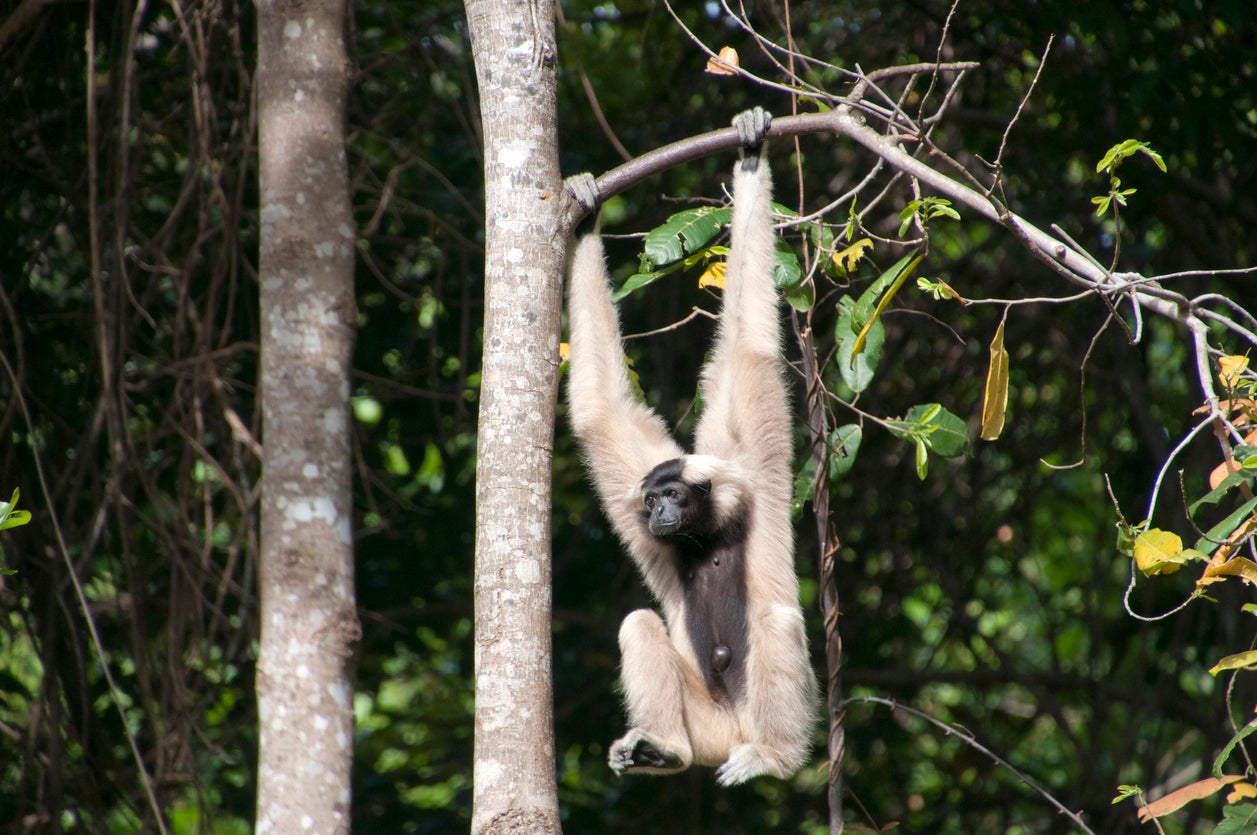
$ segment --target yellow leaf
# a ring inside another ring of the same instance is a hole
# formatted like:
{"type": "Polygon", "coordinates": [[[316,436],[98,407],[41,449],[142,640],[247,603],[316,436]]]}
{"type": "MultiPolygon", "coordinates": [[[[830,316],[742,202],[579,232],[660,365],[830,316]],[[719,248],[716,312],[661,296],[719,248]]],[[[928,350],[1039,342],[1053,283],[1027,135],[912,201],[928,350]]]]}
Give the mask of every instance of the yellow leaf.
{"type": "Polygon", "coordinates": [[[718,56],[709,58],[705,68],[706,73],[720,75],[736,75],[736,70],[740,65],[737,51],[733,47],[725,46],[720,49],[718,56]]]}
{"type": "Polygon", "coordinates": [[[1220,564],[1210,565],[1202,574],[1200,584],[1206,584],[1211,581],[1229,576],[1236,576],[1250,584],[1257,585],[1257,563],[1243,557],[1236,557],[1220,564]]]}
{"type": "Polygon", "coordinates": [[[559,356],[560,362],[570,361],[570,344],[566,342],[561,342],[559,346],[559,356]]]}
{"type": "Polygon", "coordinates": [[[1198,551],[1183,551],[1183,541],[1176,533],[1154,528],[1149,531],[1145,531],[1135,538],[1135,565],[1149,577],[1163,573],[1173,573],[1183,567],[1183,563],[1203,555],[1198,551]]]}
{"type": "Polygon", "coordinates": [[[1240,380],[1242,374],[1248,367],[1249,361],[1247,356],[1230,355],[1219,358],[1219,379],[1223,386],[1229,389],[1233,388],[1240,380]]]}
{"type": "Polygon", "coordinates": [[[834,264],[847,273],[852,272],[863,257],[866,250],[871,251],[874,247],[872,241],[866,237],[855,242],[841,251],[834,253],[832,260],[834,264]]]}
{"type": "Polygon", "coordinates": [[[698,286],[701,289],[708,287],[715,287],[723,290],[725,285],[725,276],[727,268],[727,262],[713,262],[709,264],[706,270],[699,279],[698,286]]]}
{"type": "Polygon", "coordinates": [[[1240,782],[1233,785],[1232,790],[1227,796],[1227,804],[1233,804],[1241,800],[1250,798],[1257,797],[1257,786],[1247,782],[1240,782]]]}
{"type": "Polygon", "coordinates": [[[1177,571],[1188,557],[1183,556],[1182,541],[1178,535],[1158,529],[1151,529],[1139,535],[1134,543],[1133,556],[1137,566],[1145,575],[1168,574],[1177,571]]]}
{"type": "Polygon", "coordinates": [[[1154,818],[1162,817],[1176,811],[1189,802],[1206,798],[1216,793],[1224,787],[1240,780],[1242,775],[1227,775],[1220,779],[1212,777],[1201,780],[1183,787],[1160,798],[1139,809],[1138,816],[1145,823],[1154,818]]]}
{"type": "Polygon", "coordinates": [[[1257,651],[1247,651],[1245,652],[1226,656],[1221,659],[1208,671],[1210,675],[1216,677],[1218,673],[1227,670],[1239,669],[1251,667],[1257,663],[1257,651]]]}
{"type": "Polygon", "coordinates": [[[983,404],[980,437],[984,440],[993,441],[999,437],[1005,424],[1009,381],[1009,356],[1004,344],[1004,332],[1005,322],[1001,320],[990,346],[990,357],[983,404]]]}

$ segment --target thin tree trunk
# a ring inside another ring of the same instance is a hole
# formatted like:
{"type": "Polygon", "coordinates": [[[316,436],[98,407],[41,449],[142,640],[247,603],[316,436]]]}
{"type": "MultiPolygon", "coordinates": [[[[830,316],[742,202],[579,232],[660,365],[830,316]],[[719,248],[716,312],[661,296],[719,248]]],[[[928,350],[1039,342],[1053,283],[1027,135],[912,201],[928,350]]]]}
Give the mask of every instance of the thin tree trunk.
{"type": "Polygon", "coordinates": [[[560,228],[562,188],[558,169],[554,13],[552,1],[467,0],[466,7],[478,77],[485,150],[486,240],[484,352],[478,437],[475,597],[476,700],[472,833],[559,832],[554,752],[551,653],[551,480],[564,238],[560,228]]]}
{"type": "Polygon", "coordinates": [[[260,556],[261,647],[257,673],[259,724],[257,833],[349,832],[353,723],[349,660],[360,633],[354,597],[349,419],[349,369],[357,319],[353,283],[355,230],[350,210],[344,132],[347,67],[344,31],[347,10],[342,0],[260,0],[258,74],[260,185],[261,382],[264,440],[260,556]]]}

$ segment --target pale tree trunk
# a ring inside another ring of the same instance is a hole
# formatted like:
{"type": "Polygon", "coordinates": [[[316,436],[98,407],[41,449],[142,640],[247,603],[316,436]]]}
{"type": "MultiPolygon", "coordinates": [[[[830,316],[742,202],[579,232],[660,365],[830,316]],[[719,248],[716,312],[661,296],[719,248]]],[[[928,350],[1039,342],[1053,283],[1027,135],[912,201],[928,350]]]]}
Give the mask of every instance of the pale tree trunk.
{"type": "Polygon", "coordinates": [[[559,231],[562,188],[558,166],[554,10],[551,0],[467,0],[466,7],[478,77],[484,139],[486,208],[484,353],[478,438],[475,591],[476,698],[473,833],[559,832],[554,752],[551,665],[551,478],[564,237],[559,231]]]}
{"type": "Polygon", "coordinates": [[[355,231],[350,210],[344,132],[347,62],[344,37],[346,9],[343,0],[259,0],[258,96],[260,173],[261,392],[263,408],[263,459],[260,568],[261,642],[256,684],[259,715],[257,833],[344,833],[349,831],[353,721],[348,662],[360,633],[354,599],[349,424],[349,371],[357,318],[353,285],[355,231]]]}

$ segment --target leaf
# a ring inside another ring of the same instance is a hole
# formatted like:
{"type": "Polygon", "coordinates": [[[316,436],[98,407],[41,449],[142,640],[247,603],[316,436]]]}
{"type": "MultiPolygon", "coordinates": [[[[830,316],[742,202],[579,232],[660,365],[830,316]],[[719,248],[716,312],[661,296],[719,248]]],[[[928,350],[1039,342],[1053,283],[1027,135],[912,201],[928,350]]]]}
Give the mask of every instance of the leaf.
{"type": "Polygon", "coordinates": [[[674,271],[671,269],[666,270],[654,271],[643,273],[637,273],[631,276],[618,288],[612,294],[612,302],[619,302],[632,293],[656,281],[674,271]]]}
{"type": "Polygon", "coordinates": [[[1257,731],[1257,720],[1253,720],[1237,731],[1215,759],[1212,770],[1213,776],[1220,779],[1224,776],[1223,771],[1227,760],[1236,746],[1255,731],[1257,731]]]}
{"type": "Polygon", "coordinates": [[[852,352],[857,336],[854,326],[856,321],[855,302],[848,297],[843,297],[839,303],[838,320],[834,330],[837,349],[835,359],[842,381],[853,391],[858,393],[866,389],[872,379],[881,356],[885,335],[884,327],[880,321],[875,322],[868,332],[863,352],[857,355],[852,352]]]}
{"type": "Polygon", "coordinates": [[[806,284],[801,284],[797,287],[783,292],[783,296],[787,302],[794,309],[801,312],[806,312],[811,309],[813,302],[813,296],[810,287],[806,284]]]}
{"type": "Polygon", "coordinates": [[[794,250],[779,240],[775,248],[773,277],[774,285],[779,289],[784,291],[798,287],[804,280],[803,272],[798,258],[794,250]]]}
{"type": "Polygon", "coordinates": [[[931,279],[920,276],[917,280],[918,289],[924,292],[930,293],[935,300],[948,299],[954,300],[963,305],[969,305],[969,301],[961,296],[949,285],[940,279],[931,279]]]}
{"type": "Polygon", "coordinates": [[[890,276],[889,286],[881,296],[871,316],[870,320],[863,325],[852,348],[853,357],[863,352],[870,329],[876,324],[894,296],[903,284],[923,258],[923,254],[914,257],[910,254],[901,259],[880,279],[879,283],[884,281],[890,276]]]}
{"type": "Polygon", "coordinates": [[[1206,495],[1189,505],[1189,515],[1194,518],[1197,511],[1203,504],[1217,504],[1229,491],[1238,486],[1249,482],[1257,476],[1257,469],[1242,468],[1228,475],[1206,495]]]}
{"type": "Polygon", "coordinates": [[[1226,656],[1221,659],[1212,667],[1208,671],[1211,676],[1217,676],[1219,672],[1237,669],[1248,668],[1257,664],[1257,651],[1249,651],[1226,656]]]}
{"type": "Polygon", "coordinates": [[[1139,809],[1138,814],[1141,821],[1145,823],[1154,818],[1158,818],[1173,813],[1191,801],[1204,799],[1213,795],[1226,786],[1242,779],[1242,775],[1228,775],[1220,779],[1210,777],[1185,786],[1158,799],[1139,809]]]}
{"type": "Polygon", "coordinates": [[[1248,356],[1228,355],[1218,359],[1220,369],[1218,377],[1222,385],[1228,389],[1233,389],[1239,382],[1249,365],[1249,360],[1248,356]]]}
{"type": "Polygon", "coordinates": [[[1229,457],[1211,471],[1208,480],[1211,490],[1215,490],[1228,476],[1242,469],[1242,465],[1232,457],[1229,457]]]}
{"type": "Polygon", "coordinates": [[[924,480],[928,474],[928,449],[923,439],[919,438],[916,441],[916,453],[915,460],[916,472],[919,480],[924,480]]]}
{"type": "Polygon", "coordinates": [[[1009,382],[1009,355],[1004,344],[1005,321],[1001,320],[990,346],[990,356],[983,403],[980,438],[989,441],[996,440],[1002,432],[1005,422],[1009,382]]]}
{"type": "Polygon", "coordinates": [[[1112,806],[1131,797],[1137,796],[1142,793],[1142,789],[1136,785],[1118,785],[1118,794],[1111,802],[1112,806]]]}
{"type": "Polygon", "coordinates": [[[1223,807],[1222,814],[1223,820],[1212,830],[1212,835],[1249,835],[1257,830],[1257,804],[1249,803],[1233,803],[1223,807]]]}
{"type": "Polygon", "coordinates": [[[1181,539],[1177,534],[1159,529],[1151,529],[1141,534],[1136,538],[1133,550],[1133,557],[1138,568],[1147,576],[1159,574],[1169,574],[1177,571],[1188,558],[1183,556],[1183,548],[1181,539]]]}
{"type": "Polygon", "coordinates": [[[723,290],[725,286],[725,278],[727,270],[727,261],[714,261],[708,265],[706,270],[700,277],[698,281],[698,287],[701,289],[709,287],[714,287],[723,290]]]}
{"type": "Polygon", "coordinates": [[[833,263],[841,268],[844,272],[849,273],[854,271],[857,265],[863,258],[866,251],[872,251],[874,246],[871,240],[865,236],[839,252],[834,253],[832,257],[833,263]]]}
{"type": "Polygon", "coordinates": [[[705,68],[705,72],[716,75],[723,75],[727,76],[736,75],[736,70],[739,66],[739,57],[735,48],[728,46],[723,46],[716,57],[709,57],[705,68]]]}
{"type": "Polygon", "coordinates": [[[1198,550],[1218,561],[1222,558],[1228,557],[1236,550],[1236,546],[1253,531],[1257,521],[1251,514],[1257,506],[1257,497],[1254,497],[1208,531],[1194,544],[1198,550]]]}
{"type": "Polygon", "coordinates": [[[28,524],[31,518],[30,511],[15,509],[20,498],[20,489],[15,488],[9,501],[0,503],[0,531],[28,524]]]}
{"type": "Polygon", "coordinates": [[[1247,583],[1257,586],[1257,563],[1244,557],[1236,557],[1219,564],[1213,564],[1207,567],[1200,578],[1199,584],[1204,584],[1231,576],[1235,576],[1247,583]]]}
{"type": "Polygon", "coordinates": [[[848,473],[852,468],[862,440],[862,428],[857,424],[849,424],[837,428],[830,433],[827,439],[827,444],[829,451],[829,476],[831,480],[840,478],[848,473]]]}
{"type": "Polygon", "coordinates": [[[657,267],[679,261],[687,254],[696,253],[717,236],[730,219],[731,209],[706,206],[682,211],[672,216],[663,224],[647,233],[644,240],[644,254],[652,266],[657,267]]]}
{"type": "Polygon", "coordinates": [[[915,405],[903,419],[892,419],[885,422],[893,434],[905,440],[917,441],[943,457],[956,457],[963,454],[968,444],[967,426],[963,420],[937,403],[915,405]]]}

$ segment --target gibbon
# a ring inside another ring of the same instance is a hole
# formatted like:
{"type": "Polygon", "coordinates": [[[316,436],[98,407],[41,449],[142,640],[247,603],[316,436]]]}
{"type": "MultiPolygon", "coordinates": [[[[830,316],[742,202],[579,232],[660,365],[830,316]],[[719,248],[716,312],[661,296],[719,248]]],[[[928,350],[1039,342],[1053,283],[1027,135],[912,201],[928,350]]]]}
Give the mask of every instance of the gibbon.
{"type": "MultiPolygon", "coordinates": [[[[570,262],[569,297],[570,330],[569,417],[603,508],[663,612],[636,610],[624,618],[619,633],[623,687],[631,728],[610,747],[609,764],[615,772],[676,773],[694,764],[716,766],[719,783],[729,787],[763,774],[785,778],[797,771],[808,754],[817,701],[793,559],[790,410],[784,381],[777,291],[772,280],[775,238],[770,216],[771,176],[760,151],[771,117],[759,107],[733,119],[744,151],[733,172],[731,240],[719,327],[713,351],[700,376],[703,410],[696,427],[693,454],[684,454],[659,415],[636,399],[631,389],[599,233],[580,235],[570,262]]],[[[568,190],[588,210],[599,203],[593,177],[586,174],[568,179],[568,190]]]]}

